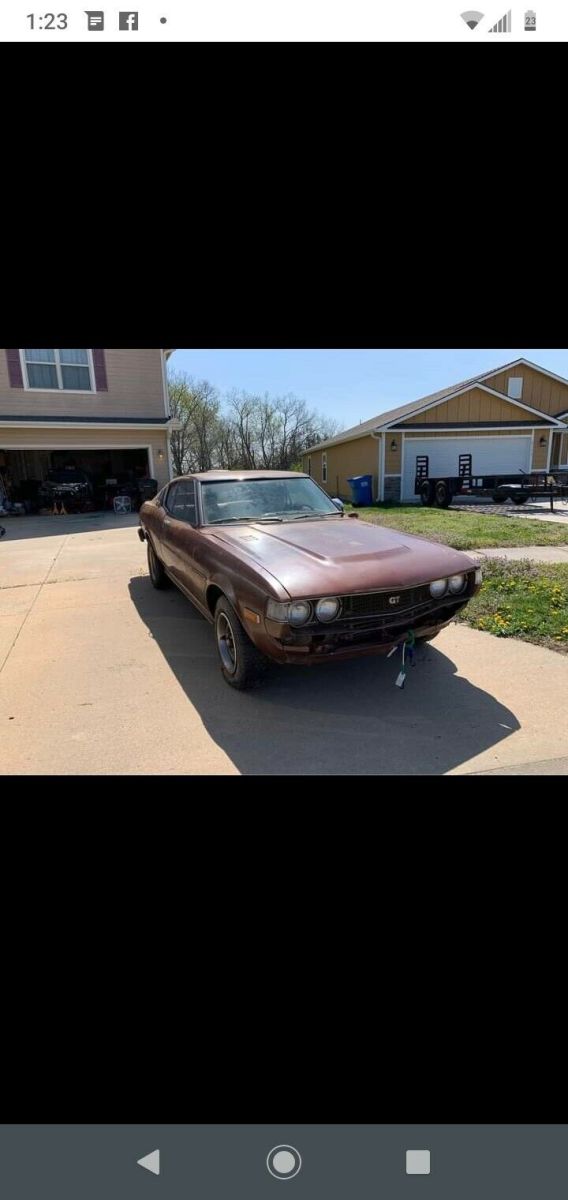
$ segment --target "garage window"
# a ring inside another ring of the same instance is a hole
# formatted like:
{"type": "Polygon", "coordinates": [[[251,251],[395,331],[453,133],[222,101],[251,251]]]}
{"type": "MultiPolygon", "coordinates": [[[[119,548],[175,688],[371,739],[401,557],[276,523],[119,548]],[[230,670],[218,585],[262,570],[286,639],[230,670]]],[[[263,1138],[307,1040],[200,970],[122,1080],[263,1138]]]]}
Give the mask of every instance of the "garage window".
{"type": "Polygon", "coordinates": [[[29,390],[65,390],[73,392],[94,392],[91,351],[87,349],[22,349],[22,353],[24,379],[29,390]]]}

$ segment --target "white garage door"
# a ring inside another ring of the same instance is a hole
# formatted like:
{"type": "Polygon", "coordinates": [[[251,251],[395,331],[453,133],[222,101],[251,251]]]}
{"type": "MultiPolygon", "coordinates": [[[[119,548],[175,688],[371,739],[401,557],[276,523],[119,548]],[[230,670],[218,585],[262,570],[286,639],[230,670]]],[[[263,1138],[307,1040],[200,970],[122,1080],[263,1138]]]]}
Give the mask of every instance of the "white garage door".
{"type": "Polygon", "coordinates": [[[416,500],[415,492],[416,458],[421,455],[429,455],[429,475],[434,476],[458,476],[460,454],[471,453],[473,474],[515,474],[521,470],[531,471],[532,437],[505,436],[500,438],[494,437],[466,438],[431,438],[417,439],[405,438],[404,449],[404,466],[402,498],[411,501],[416,500]]]}

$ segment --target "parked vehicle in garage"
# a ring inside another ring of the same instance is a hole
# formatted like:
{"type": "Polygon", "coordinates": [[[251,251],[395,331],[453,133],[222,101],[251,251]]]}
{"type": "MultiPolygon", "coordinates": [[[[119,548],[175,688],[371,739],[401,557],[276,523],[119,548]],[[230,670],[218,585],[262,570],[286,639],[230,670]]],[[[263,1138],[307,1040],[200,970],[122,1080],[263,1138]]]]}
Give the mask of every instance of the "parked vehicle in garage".
{"type": "Polygon", "coordinates": [[[481,573],[469,556],[447,547],[348,517],[309,476],[294,472],[261,472],[207,472],[177,479],[141,507],[139,535],[147,543],[150,578],[156,589],[173,582],[214,626],[221,671],[229,685],[242,689],[257,681],[268,661],[308,664],[363,655],[386,654],[412,632],[417,640],[430,640],[454,618],[481,586],[481,573]]]}
{"type": "Polygon", "coordinates": [[[93,500],[94,490],[89,476],[85,471],[71,467],[50,470],[38,489],[39,500],[42,505],[48,507],[54,504],[63,504],[68,512],[83,510],[93,500]]]}

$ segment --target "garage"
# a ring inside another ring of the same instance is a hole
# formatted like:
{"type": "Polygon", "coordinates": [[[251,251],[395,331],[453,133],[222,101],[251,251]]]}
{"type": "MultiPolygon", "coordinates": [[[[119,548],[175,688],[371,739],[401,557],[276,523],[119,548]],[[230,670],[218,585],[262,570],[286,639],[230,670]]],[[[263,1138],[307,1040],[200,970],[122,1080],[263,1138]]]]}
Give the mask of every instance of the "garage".
{"type": "Polygon", "coordinates": [[[458,476],[459,455],[472,454],[472,469],[475,474],[514,474],[521,471],[530,472],[532,461],[532,436],[453,437],[449,436],[416,438],[406,436],[404,440],[404,462],[402,476],[402,500],[415,502],[417,498],[415,494],[416,457],[427,455],[429,459],[429,475],[434,476],[458,476]]]}
{"type": "MultiPolygon", "coordinates": [[[[27,513],[37,513],[53,509],[51,497],[46,495],[46,485],[68,484],[79,485],[73,493],[67,493],[64,501],[66,511],[89,511],[112,510],[116,496],[129,496],[132,508],[137,508],[142,491],[146,494],[150,489],[146,482],[153,476],[147,447],[129,448],[116,447],[106,449],[68,446],[60,448],[22,448],[0,449],[0,489],[5,504],[18,506],[18,510],[27,513]]],[[[57,494],[58,501],[67,489],[62,487],[62,492],[57,494]]]]}

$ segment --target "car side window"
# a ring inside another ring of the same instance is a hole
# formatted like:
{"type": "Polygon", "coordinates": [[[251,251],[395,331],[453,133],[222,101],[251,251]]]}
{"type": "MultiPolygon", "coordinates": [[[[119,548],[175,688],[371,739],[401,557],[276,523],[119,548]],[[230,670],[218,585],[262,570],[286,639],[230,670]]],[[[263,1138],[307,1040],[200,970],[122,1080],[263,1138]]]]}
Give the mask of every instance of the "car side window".
{"type": "Polygon", "coordinates": [[[162,503],[164,508],[169,512],[173,511],[172,505],[175,501],[175,495],[178,485],[173,483],[163,494],[162,503]]]}
{"type": "Polygon", "coordinates": [[[185,480],[173,485],[168,494],[167,505],[168,510],[174,518],[192,525],[196,525],[196,507],[195,484],[194,480],[185,480]]]}

